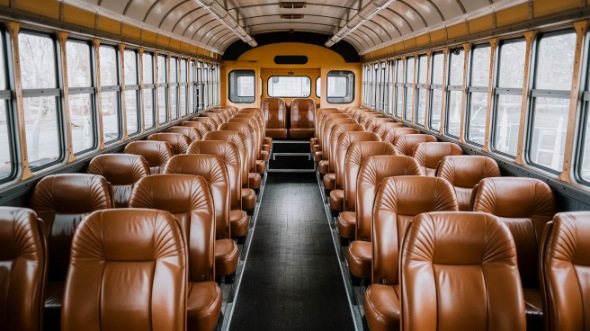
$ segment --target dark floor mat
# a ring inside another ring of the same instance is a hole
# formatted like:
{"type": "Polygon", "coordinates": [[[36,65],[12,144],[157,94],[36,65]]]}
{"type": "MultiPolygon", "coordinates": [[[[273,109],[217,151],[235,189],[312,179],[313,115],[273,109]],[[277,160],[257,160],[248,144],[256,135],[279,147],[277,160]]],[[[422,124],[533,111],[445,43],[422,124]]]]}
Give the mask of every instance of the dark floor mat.
{"type": "Polygon", "coordinates": [[[251,244],[247,263],[231,323],[231,330],[353,330],[354,327],[329,229],[321,197],[314,174],[294,174],[270,173],[267,178],[264,195],[260,208],[253,240],[251,244]]]}

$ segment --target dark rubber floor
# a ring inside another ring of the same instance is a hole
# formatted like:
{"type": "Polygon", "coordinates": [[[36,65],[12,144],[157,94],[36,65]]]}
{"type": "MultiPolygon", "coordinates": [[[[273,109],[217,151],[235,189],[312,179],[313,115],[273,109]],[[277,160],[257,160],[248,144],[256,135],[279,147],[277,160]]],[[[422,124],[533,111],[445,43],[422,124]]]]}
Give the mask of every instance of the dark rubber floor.
{"type": "Polygon", "coordinates": [[[353,330],[354,327],[329,229],[315,175],[302,173],[297,174],[269,173],[246,266],[231,325],[231,330],[353,330]]]}

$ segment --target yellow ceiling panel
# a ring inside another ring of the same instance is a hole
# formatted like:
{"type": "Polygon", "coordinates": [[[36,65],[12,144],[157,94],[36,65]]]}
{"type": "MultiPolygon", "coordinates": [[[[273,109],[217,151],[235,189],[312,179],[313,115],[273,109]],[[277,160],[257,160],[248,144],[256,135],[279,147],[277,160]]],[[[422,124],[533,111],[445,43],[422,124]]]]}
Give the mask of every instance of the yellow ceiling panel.
{"type": "Polygon", "coordinates": [[[496,13],[496,22],[497,26],[504,26],[519,23],[528,20],[529,14],[529,3],[525,3],[518,6],[503,10],[496,13]]]}
{"type": "Polygon", "coordinates": [[[114,34],[120,34],[121,30],[121,23],[118,21],[108,18],[99,15],[96,28],[101,31],[114,34]]]}
{"type": "Polygon", "coordinates": [[[580,0],[534,0],[533,5],[534,16],[537,17],[545,16],[577,8],[580,4],[580,0]]]}
{"type": "Polygon", "coordinates": [[[430,39],[430,35],[428,34],[425,34],[415,37],[417,46],[422,46],[430,44],[431,40],[430,39]]]}
{"type": "Polygon", "coordinates": [[[121,31],[122,36],[124,37],[131,38],[136,40],[140,40],[141,34],[141,29],[137,27],[125,24],[123,24],[121,31]]]}
{"type": "Polygon", "coordinates": [[[464,22],[448,27],[447,28],[448,39],[452,39],[465,36],[470,33],[469,32],[468,26],[466,22],[464,22]]]}
{"type": "Polygon", "coordinates": [[[38,0],[34,1],[28,0],[14,0],[14,7],[17,9],[43,16],[57,20],[61,19],[60,18],[60,6],[61,2],[50,0],[38,0]]]}
{"type": "Polygon", "coordinates": [[[486,15],[472,20],[468,22],[469,26],[469,32],[471,33],[475,33],[484,31],[489,30],[494,28],[494,16],[490,14],[491,15],[486,15]]]}
{"type": "Polygon", "coordinates": [[[442,29],[438,30],[430,32],[430,38],[433,43],[446,41],[445,40],[447,39],[446,29],[442,29]]]}
{"type": "Polygon", "coordinates": [[[94,28],[95,18],[95,14],[70,5],[64,4],[63,11],[63,18],[67,23],[71,23],[76,25],[83,26],[89,28],[94,28]]]}

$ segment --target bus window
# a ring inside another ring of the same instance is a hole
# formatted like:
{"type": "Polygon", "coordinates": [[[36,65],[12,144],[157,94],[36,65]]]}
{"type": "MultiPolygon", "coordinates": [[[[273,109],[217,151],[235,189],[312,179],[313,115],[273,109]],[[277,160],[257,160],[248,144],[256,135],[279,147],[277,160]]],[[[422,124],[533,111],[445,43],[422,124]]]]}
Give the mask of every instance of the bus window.
{"type": "Polygon", "coordinates": [[[491,49],[489,44],[475,46],[472,48],[470,66],[470,82],[467,97],[468,99],[466,137],[467,141],[482,146],[484,142],[487,109],[488,105],[488,96],[489,74],[491,49]]]}
{"type": "Polygon", "coordinates": [[[125,99],[127,134],[130,136],[139,133],[141,128],[139,122],[140,117],[139,114],[139,95],[138,72],[138,54],[137,50],[127,49],[124,51],[125,83],[125,99]]]}
{"type": "Polygon", "coordinates": [[[169,121],[168,110],[168,68],[167,59],[166,55],[159,54],[157,58],[157,94],[158,114],[159,124],[164,124],[169,121]]]}
{"type": "Polygon", "coordinates": [[[234,70],[229,73],[229,100],[234,103],[251,103],[255,102],[255,74],[254,70],[234,70]]]}
{"type": "Polygon", "coordinates": [[[94,81],[91,68],[92,64],[91,59],[91,45],[87,42],[70,39],[66,41],[66,51],[69,103],[70,120],[71,122],[70,129],[72,140],[72,148],[74,154],[79,154],[97,147],[97,138],[95,120],[95,94],[94,81]]]}
{"type": "Polygon", "coordinates": [[[354,99],[354,73],[350,71],[330,71],[327,75],[327,95],[326,95],[328,103],[336,104],[340,104],[351,103],[354,99]]]}
{"type": "Polygon", "coordinates": [[[155,128],[154,114],[155,115],[155,95],[154,72],[154,57],[153,53],[144,52],[142,60],[143,70],[143,98],[144,120],[144,124],[146,129],[155,128]]]}
{"type": "Polygon", "coordinates": [[[528,159],[531,163],[556,172],[562,169],[565,145],[565,138],[567,126],[574,61],[574,55],[576,44],[576,35],[573,30],[564,32],[541,35],[537,43],[536,59],[530,105],[531,109],[529,122],[528,159]]]}
{"type": "Polygon", "coordinates": [[[180,59],[180,66],[179,70],[180,74],[179,91],[179,101],[180,113],[182,117],[188,115],[187,104],[188,104],[187,96],[188,98],[187,91],[187,59],[180,59]]]}
{"type": "Polygon", "coordinates": [[[271,76],[268,80],[267,85],[268,93],[269,97],[303,97],[305,98],[310,96],[311,86],[311,81],[309,77],[303,76],[271,76]]]}
{"type": "Polygon", "coordinates": [[[195,61],[190,59],[189,64],[189,76],[188,81],[189,87],[188,91],[189,96],[188,100],[189,114],[196,112],[196,107],[195,103],[196,97],[196,68],[195,61]]]}
{"type": "Polygon", "coordinates": [[[502,41],[499,46],[498,66],[497,73],[498,77],[495,92],[495,97],[492,129],[492,148],[493,150],[512,157],[516,156],[520,123],[520,117],[522,105],[522,91],[524,71],[526,47],[526,43],[524,39],[502,41]]]}
{"type": "Polygon", "coordinates": [[[442,112],[443,87],[444,61],[444,54],[441,52],[436,52],[432,54],[431,63],[431,75],[430,84],[431,94],[430,92],[429,126],[433,131],[440,132],[440,124],[442,112]]]}
{"type": "Polygon", "coordinates": [[[170,94],[170,107],[171,107],[170,111],[172,116],[172,120],[176,120],[179,116],[178,89],[178,57],[169,57],[170,65],[170,75],[169,73],[170,80],[169,84],[170,94]]]}
{"type": "Polygon", "coordinates": [[[426,88],[427,72],[428,66],[427,64],[428,60],[428,56],[425,54],[418,56],[418,73],[417,78],[416,93],[415,112],[414,117],[416,125],[424,126],[425,122],[426,108],[426,88]]]}
{"type": "Polygon", "coordinates": [[[8,81],[8,73],[6,60],[6,56],[8,44],[5,40],[5,34],[0,32],[0,45],[2,46],[0,49],[0,181],[8,179],[14,176],[15,170],[14,161],[14,148],[10,147],[16,145],[10,133],[9,127],[12,122],[10,114],[13,114],[11,107],[12,103],[10,101],[12,95],[8,81]]]}
{"type": "Polygon", "coordinates": [[[100,75],[101,93],[100,92],[101,104],[101,108],[100,112],[102,117],[103,127],[103,135],[105,144],[114,142],[122,138],[120,107],[120,101],[119,68],[117,52],[116,46],[104,45],[99,46],[100,75]]]}
{"type": "Polygon", "coordinates": [[[48,35],[20,32],[18,39],[20,54],[20,62],[22,77],[24,112],[26,141],[29,164],[32,170],[36,170],[44,166],[55,163],[63,159],[65,155],[60,114],[60,90],[57,77],[57,56],[55,40],[48,35]]]}
{"type": "Polygon", "coordinates": [[[460,133],[461,110],[463,90],[464,74],[464,64],[465,56],[463,47],[450,50],[449,54],[448,85],[447,90],[446,113],[446,120],[445,124],[446,134],[453,137],[458,138],[460,133]]]}
{"type": "Polygon", "coordinates": [[[316,80],[316,95],[319,99],[321,96],[321,77],[318,77],[316,80]]]}
{"type": "Polygon", "coordinates": [[[385,86],[385,90],[384,103],[385,101],[384,111],[388,114],[393,115],[393,82],[394,76],[393,78],[394,68],[394,60],[388,60],[387,63],[386,82],[385,86]]]}
{"type": "Polygon", "coordinates": [[[414,72],[415,64],[414,57],[407,57],[405,63],[405,78],[404,101],[405,105],[404,110],[404,120],[411,122],[412,120],[412,106],[413,94],[414,72]]]}
{"type": "Polygon", "coordinates": [[[403,101],[404,100],[403,95],[404,88],[403,85],[404,82],[403,77],[403,62],[401,59],[396,61],[396,71],[395,94],[395,117],[400,118],[402,117],[403,101]]]}

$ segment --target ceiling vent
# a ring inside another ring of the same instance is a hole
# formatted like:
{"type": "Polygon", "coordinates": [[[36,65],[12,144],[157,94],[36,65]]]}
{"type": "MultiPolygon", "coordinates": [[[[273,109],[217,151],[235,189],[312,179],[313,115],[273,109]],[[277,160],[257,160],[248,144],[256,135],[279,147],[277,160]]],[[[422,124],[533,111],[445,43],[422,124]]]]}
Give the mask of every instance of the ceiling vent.
{"type": "Polygon", "coordinates": [[[283,19],[303,19],[304,17],[304,15],[302,14],[282,14],[279,16],[283,19]]]}
{"type": "Polygon", "coordinates": [[[294,9],[298,9],[305,8],[306,6],[306,2],[282,2],[279,4],[280,8],[294,9]]]}

